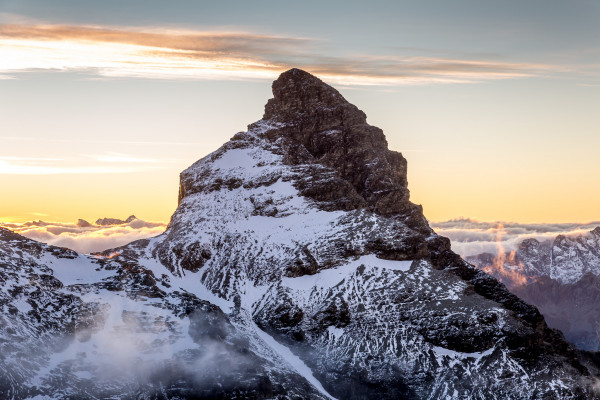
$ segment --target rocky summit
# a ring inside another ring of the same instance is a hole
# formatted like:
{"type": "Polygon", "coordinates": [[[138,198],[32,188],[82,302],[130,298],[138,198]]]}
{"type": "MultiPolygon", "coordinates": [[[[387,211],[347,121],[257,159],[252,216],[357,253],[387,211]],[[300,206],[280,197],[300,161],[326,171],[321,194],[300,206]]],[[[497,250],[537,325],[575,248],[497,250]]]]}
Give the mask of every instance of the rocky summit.
{"type": "Polygon", "coordinates": [[[559,332],[549,328],[536,308],[520,300],[495,279],[467,263],[451,251],[449,240],[434,234],[418,205],[411,204],[407,184],[407,163],[402,154],[389,150],[382,130],[367,124],[365,113],[346,101],[338,91],[306,72],[292,68],[277,79],[261,120],[182,172],[178,206],[164,235],[88,256],[28,240],[7,230],[0,230],[0,397],[8,399],[43,398],[236,399],[592,399],[598,370],[593,355],[574,351],[559,332]]]}

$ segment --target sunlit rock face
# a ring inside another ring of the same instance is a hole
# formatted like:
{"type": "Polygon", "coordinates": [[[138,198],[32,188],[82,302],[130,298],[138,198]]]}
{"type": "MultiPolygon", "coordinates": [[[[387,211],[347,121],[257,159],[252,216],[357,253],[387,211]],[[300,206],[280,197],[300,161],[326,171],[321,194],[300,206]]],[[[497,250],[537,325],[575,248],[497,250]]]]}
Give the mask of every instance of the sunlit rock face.
{"type": "Polygon", "coordinates": [[[274,99],[269,100],[263,118],[182,173],[178,207],[165,234],[87,257],[34,242],[4,230],[0,250],[3,315],[2,389],[9,399],[41,394],[57,398],[122,396],[134,398],[423,399],[470,399],[591,398],[594,367],[593,361],[574,351],[557,332],[548,328],[537,309],[519,300],[493,278],[468,264],[450,250],[449,241],[431,231],[420,207],[410,203],[406,179],[406,162],[402,155],[389,150],[382,131],[367,124],[365,115],[328,85],[304,71],[293,69],[282,74],[273,84],[274,99]]]}
{"type": "Polygon", "coordinates": [[[533,238],[524,240],[514,252],[497,256],[485,254],[467,258],[469,261],[495,276],[509,287],[517,296],[539,308],[549,326],[561,330],[567,339],[579,348],[594,351],[600,351],[600,226],[588,233],[573,235],[558,235],[554,240],[539,241],[533,238]]]}

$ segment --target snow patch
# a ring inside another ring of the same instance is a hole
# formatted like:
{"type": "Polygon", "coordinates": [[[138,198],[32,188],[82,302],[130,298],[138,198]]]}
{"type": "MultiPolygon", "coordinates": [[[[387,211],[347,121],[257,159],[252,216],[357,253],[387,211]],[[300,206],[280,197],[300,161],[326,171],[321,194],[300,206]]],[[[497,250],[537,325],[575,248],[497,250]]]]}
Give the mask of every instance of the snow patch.
{"type": "Polygon", "coordinates": [[[39,262],[47,266],[52,269],[54,273],[54,277],[61,281],[65,286],[76,284],[91,284],[99,282],[106,278],[113,276],[116,272],[112,270],[101,269],[100,265],[95,262],[90,258],[85,256],[79,255],[76,259],[60,258],[47,254],[40,258],[39,262]]]}
{"type": "Polygon", "coordinates": [[[452,365],[459,360],[463,360],[469,358],[475,359],[478,364],[479,360],[493,353],[495,346],[492,346],[491,348],[481,352],[477,352],[469,353],[460,352],[438,346],[432,346],[433,351],[439,364],[442,365],[442,361],[446,358],[450,359],[452,365]]]}
{"type": "Polygon", "coordinates": [[[407,272],[411,266],[414,260],[406,261],[398,261],[381,259],[376,257],[376,255],[371,254],[362,256],[357,259],[338,267],[323,270],[313,275],[306,275],[298,277],[282,277],[282,283],[289,288],[300,290],[310,290],[314,288],[326,289],[334,287],[345,279],[353,274],[359,266],[388,269],[396,271],[407,272]]]}

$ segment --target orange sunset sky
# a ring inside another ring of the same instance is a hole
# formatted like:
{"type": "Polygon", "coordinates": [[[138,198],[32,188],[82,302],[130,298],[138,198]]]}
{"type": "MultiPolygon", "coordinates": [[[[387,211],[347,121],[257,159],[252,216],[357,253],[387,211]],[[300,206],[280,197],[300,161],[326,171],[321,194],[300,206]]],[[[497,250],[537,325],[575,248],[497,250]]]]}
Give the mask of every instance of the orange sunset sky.
{"type": "Polygon", "coordinates": [[[179,171],[217,148],[245,126],[261,118],[272,80],[289,67],[303,68],[331,84],[367,114],[369,123],[383,129],[393,150],[401,151],[408,160],[412,202],[421,203],[429,220],[439,221],[463,216],[485,221],[554,222],[599,220],[600,78],[600,3],[595,1],[419,2],[303,2],[299,4],[276,2],[76,2],[72,1],[0,1],[0,222],[21,222],[33,220],[70,221],[108,216],[124,218],[133,213],[146,220],[167,221],[176,207],[179,171]]]}

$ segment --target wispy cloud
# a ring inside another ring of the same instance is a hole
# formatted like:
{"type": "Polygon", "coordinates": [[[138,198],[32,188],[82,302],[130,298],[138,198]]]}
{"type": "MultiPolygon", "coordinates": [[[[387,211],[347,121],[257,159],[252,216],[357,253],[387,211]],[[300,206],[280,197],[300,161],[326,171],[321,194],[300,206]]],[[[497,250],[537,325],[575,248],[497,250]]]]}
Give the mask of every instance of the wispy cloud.
{"type": "Polygon", "coordinates": [[[141,172],[147,170],[147,168],[121,167],[95,166],[74,166],[70,167],[62,166],[50,166],[30,165],[16,164],[0,160],[0,175],[44,175],[67,174],[98,174],[121,173],[141,172]]]}
{"type": "MultiPolygon", "coordinates": [[[[203,142],[177,141],[167,141],[157,140],[153,141],[135,140],[110,140],[88,139],[81,138],[73,139],[61,139],[46,137],[39,138],[31,136],[0,136],[0,140],[11,141],[25,141],[32,142],[30,141],[54,143],[75,143],[73,142],[82,143],[104,144],[123,145],[137,145],[160,146],[178,146],[203,145],[203,142]]],[[[8,159],[8,156],[0,156],[0,159],[8,159]]]]}
{"type": "Polygon", "coordinates": [[[149,158],[141,157],[120,153],[113,152],[109,152],[101,155],[92,155],[91,157],[101,162],[114,163],[139,164],[155,164],[160,162],[164,162],[166,160],[161,160],[154,158],[149,158]]]}
{"type": "Polygon", "coordinates": [[[585,234],[600,225],[600,221],[584,223],[521,223],[497,221],[493,222],[485,222],[463,218],[440,222],[430,222],[431,227],[440,235],[448,237],[451,241],[453,250],[463,256],[476,255],[485,252],[495,254],[500,250],[505,251],[511,251],[517,248],[522,241],[529,238],[535,238],[541,241],[552,239],[559,235],[574,235],[585,234]]]}
{"type": "Polygon", "coordinates": [[[36,212],[30,212],[29,215],[31,215],[39,217],[45,217],[49,216],[49,214],[36,212]]]}
{"type": "Polygon", "coordinates": [[[139,172],[164,168],[163,163],[170,160],[162,160],[132,156],[116,153],[107,153],[107,154],[92,156],[97,162],[91,164],[85,160],[37,157],[0,156],[0,175],[45,175],[68,174],[95,174],[126,173],[139,172]]]}
{"type": "Polygon", "coordinates": [[[34,162],[55,161],[60,161],[60,159],[58,158],[35,157],[28,157],[8,156],[0,156],[0,161],[27,161],[34,162]]]}
{"type": "Polygon", "coordinates": [[[85,26],[41,25],[14,24],[0,26],[0,75],[36,70],[83,71],[106,77],[133,77],[167,79],[272,79],[281,72],[293,66],[309,70],[336,84],[353,85],[390,85],[444,83],[468,83],[494,79],[516,78],[544,74],[557,68],[551,66],[533,63],[518,63],[454,58],[424,57],[404,57],[396,55],[376,56],[362,54],[332,57],[321,47],[323,43],[312,39],[239,32],[210,32],[148,29],[144,30],[85,26]]]}

